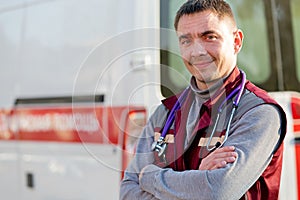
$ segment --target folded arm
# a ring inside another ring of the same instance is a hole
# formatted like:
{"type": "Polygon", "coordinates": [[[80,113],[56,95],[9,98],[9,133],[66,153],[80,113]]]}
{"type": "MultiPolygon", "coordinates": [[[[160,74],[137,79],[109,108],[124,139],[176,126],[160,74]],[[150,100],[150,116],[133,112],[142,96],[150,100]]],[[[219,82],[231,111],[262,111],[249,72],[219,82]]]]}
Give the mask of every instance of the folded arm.
{"type": "MultiPolygon", "coordinates": [[[[237,122],[232,125],[230,135],[224,146],[234,146],[237,154],[236,160],[232,163],[228,163],[223,167],[217,167],[212,170],[191,170],[180,172],[174,171],[168,168],[162,169],[152,164],[153,159],[148,148],[149,155],[141,157],[133,162],[136,164],[131,165],[131,169],[137,170],[131,177],[127,174],[127,180],[134,181],[130,184],[132,191],[138,191],[141,193],[134,193],[142,196],[137,198],[143,198],[143,195],[147,195],[146,199],[156,198],[157,199],[239,199],[255,182],[263,172],[268,165],[272,158],[272,152],[277,143],[279,137],[278,133],[280,126],[280,118],[277,110],[272,105],[261,105],[248,112],[237,122]],[[138,163],[143,160],[143,164],[138,163]],[[143,170],[142,174],[139,173],[143,170]]],[[[126,180],[122,184],[123,190],[126,180]]],[[[146,146],[144,142],[143,149],[146,146]]]]}

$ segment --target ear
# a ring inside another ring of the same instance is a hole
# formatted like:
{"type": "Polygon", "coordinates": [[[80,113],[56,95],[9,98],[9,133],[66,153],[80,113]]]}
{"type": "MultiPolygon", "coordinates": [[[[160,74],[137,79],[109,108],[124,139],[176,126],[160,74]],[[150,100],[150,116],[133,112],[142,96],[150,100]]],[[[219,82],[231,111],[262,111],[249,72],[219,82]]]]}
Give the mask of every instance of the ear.
{"type": "Polygon", "coordinates": [[[239,53],[240,49],[241,51],[243,40],[243,33],[239,28],[234,34],[234,50],[236,54],[239,53]]]}

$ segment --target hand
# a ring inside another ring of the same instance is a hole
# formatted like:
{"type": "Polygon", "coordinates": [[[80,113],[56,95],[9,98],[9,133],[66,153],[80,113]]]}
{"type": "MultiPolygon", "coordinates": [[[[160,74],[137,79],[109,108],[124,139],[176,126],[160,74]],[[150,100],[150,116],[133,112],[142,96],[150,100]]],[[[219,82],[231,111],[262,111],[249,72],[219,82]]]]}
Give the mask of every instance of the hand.
{"type": "Polygon", "coordinates": [[[145,174],[147,173],[149,173],[147,174],[152,173],[152,175],[156,175],[154,174],[159,171],[160,169],[161,171],[161,168],[153,164],[148,164],[150,165],[145,165],[147,166],[143,167],[139,174],[139,181],[140,183],[142,179],[145,174]]]}
{"type": "Polygon", "coordinates": [[[201,163],[199,167],[199,170],[211,170],[225,167],[227,163],[232,163],[236,160],[237,156],[237,153],[233,150],[235,150],[235,147],[233,146],[226,146],[219,148],[214,151],[207,156],[208,157],[203,158],[201,163]]]}
{"type": "Polygon", "coordinates": [[[143,167],[139,174],[139,180],[141,180],[143,175],[146,170],[147,165],[146,167],[145,165],[144,169],[143,167]]]}

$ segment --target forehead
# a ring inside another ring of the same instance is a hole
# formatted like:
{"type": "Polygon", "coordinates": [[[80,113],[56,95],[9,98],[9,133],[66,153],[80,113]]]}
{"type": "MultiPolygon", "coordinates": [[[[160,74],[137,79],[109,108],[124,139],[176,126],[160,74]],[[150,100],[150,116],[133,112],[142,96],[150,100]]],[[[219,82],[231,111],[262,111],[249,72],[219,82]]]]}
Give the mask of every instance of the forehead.
{"type": "Polygon", "coordinates": [[[209,30],[224,31],[230,30],[234,27],[231,21],[228,17],[224,17],[223,19],[219,19],[219,18],[216,13],[215,13],[211,11],[202,11],[204,12],[193,13],[195,14],[184,15],[180,18],[178,22],[178,26],[177,30],[178,34],[184,34],[196,32],[204,32],[209,30]]]}

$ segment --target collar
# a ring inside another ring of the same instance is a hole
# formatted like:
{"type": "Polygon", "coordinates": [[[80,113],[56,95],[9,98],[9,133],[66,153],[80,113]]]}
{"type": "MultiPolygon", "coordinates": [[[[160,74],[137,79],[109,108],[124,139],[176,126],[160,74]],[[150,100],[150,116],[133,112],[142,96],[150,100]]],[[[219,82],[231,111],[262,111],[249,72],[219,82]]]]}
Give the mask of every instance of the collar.
{"type": "MultiPolygon", "coordinates": [[[[208,93],[208,97],[207,101],[205,101],[203,105],[209,110],[211,110],[212,106],[215,105],[220,104],[226,97],[228,95],[232,92],[237,85],[241,83],[241,77],[239,69],[235,67],[228,77],[224,78],[219,81],[207,90],[203,91],[198,90],[194,84],[192,78],[191,81],[190,90],[188,94],[188,98],[194,98],[194,95],[208,93]],[[210,92],[211,90],[212,94],[210,92]]],[[[170,110],[172,109],[181,93],[178,94],[163,100],[162,102],[166,107],[166,108],[170,110]]]]}
{"type": "Polygon", "coordinates": [[[219,88],[212,97],[205,102],[204,105],[208,107],[209,111],[213,105],[219,104],[240,84],[241,84],[242,78],[241,74],[238,68],[236,66],[226,79],[225,78],[223,84],[219,88]]]}

